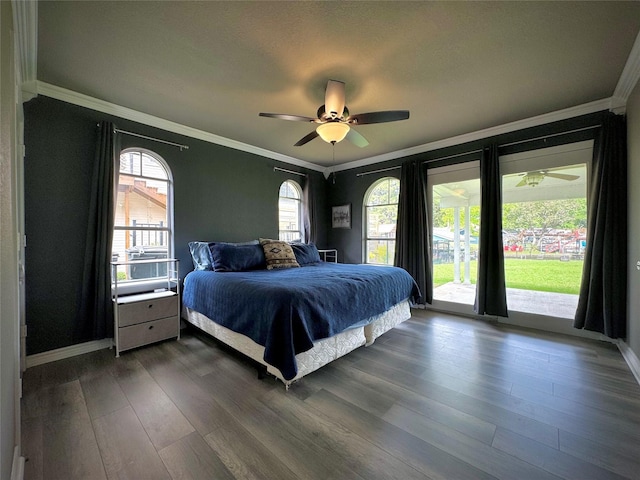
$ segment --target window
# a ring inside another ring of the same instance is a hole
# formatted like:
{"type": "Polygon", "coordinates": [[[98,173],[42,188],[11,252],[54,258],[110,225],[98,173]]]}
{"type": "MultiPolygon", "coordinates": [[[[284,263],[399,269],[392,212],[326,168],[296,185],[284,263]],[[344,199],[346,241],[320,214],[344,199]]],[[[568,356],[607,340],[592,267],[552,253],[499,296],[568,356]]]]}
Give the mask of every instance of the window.
{"type": "MultiPolygon", "coordinates": [[[[152,152],[139,149],[127,149],[122,152],[120,156],[112,249],[112,261],[137,261],[168,258],[173,257],[172,200],[173,194],[171,172],[165,161],[152,152]]],[[[117,273],[119,281],[130,281],[143,280],[166,276],[167,264],[142,263],[138,265],[119,266],[117,273]]]]}
{"type": "Polygon", "coordinates": [[[364,197],[365,245],[365,263],[393,265],[394,261],[397,215],[400,183],[397,178],[387,177],[377,181],[369,188],[364,197]]]}
{"type": "Polygon", "coordinates": [[[291,180],[287,180],[281,184],[279,191],[279,239],[283,241],[303,241],[302,224],[302,189],[297,183],[291,180]]]}
{"type": "Polygon", "coordinates": [[[503,241],[508,311],[560,318],[573,319],[577,306],[582,274],[584,252],[587,242],[587,173],[592,153],[592,142],[588,141],[500,157],[502,177],[503,207],[503,241]]]}
{"type": "Polygon", "coordinates": [[[430,201],[429,207],[430,213],[431,241],[433,265],[432,270],[434,288],[433,293],[434,307],[471,315],[476,293],[477,264],[480,226],[480,195],[479,162],[473,161],[460,164],[430,169],[427,177],[430,201]]]}

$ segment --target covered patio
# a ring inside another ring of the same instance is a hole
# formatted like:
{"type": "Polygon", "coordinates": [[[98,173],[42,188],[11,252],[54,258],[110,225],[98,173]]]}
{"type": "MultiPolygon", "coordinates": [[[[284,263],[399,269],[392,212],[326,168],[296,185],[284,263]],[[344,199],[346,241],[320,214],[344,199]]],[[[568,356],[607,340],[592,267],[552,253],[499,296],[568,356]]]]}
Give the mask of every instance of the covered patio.
{"type": "MultiPolygon", "coordinates": [[[[546,316],[573,319],[578,303],[578,295],[507,288],[507,304],[509,310],[546,316]]],[[[434,298],[441,301],[473,305],[475,300],[475,285],[449,282],[434,289],[434,298]]]]}

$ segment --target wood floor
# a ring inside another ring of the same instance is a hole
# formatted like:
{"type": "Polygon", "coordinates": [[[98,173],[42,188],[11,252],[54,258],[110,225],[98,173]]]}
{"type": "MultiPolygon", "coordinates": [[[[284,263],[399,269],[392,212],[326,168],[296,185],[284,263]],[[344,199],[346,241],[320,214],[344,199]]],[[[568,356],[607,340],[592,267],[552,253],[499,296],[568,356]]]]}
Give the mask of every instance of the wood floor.
{"type": "Polygon", "coordinates": [[[112,351],[105,350],[32,368],[25,373],[22,412],[23,454],[27,457],[25,479],[323,479],[571,479],[640,478],[640,388],[614,345],[493,325],[440,314],[415,311],[412,319],[379,338],[373,346],[359,349],[301,380],[288,391],[272,378],[258,381],[253,365],[203,335],[189,330],[179,342],[169,341],[126,353],[116,360],[112,351]]]}

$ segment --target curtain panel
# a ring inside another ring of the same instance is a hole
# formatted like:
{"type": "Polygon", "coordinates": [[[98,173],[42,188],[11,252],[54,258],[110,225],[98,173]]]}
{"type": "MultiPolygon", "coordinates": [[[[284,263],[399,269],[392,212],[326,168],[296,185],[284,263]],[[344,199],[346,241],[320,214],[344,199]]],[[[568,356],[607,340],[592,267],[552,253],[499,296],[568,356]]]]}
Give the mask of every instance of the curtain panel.
{"type": "Polygon", "coordinates": [[[487,148],[483,149],[480,165],[481,195],[481,209],[478,270],[474,311],[481,315],[492,315],[508,317],[507,311],[502,232],[502,193],[499,163],[498,144],[493,144],[487,148]]]}
{"type": "Polygon", "coordinates": [[[318,230],[317,226],[318,216],[316,212],[317,208],[314,195],[317,188],[315,179],[312,174],[307,174],[303,188],[303,209],[302,213],[303,219],[303,224],[304,242],[309,243],[317,243],[317,234],[318,230]]]}
{"type": "Polygon", "coordinates": [[[426,170],[420,161],[415,160],[403,162],[401,171],[394,264],[405,269],[414,279],[420,290],[421,296],[416,302],[420,304],[432,303],[433,297],[432,262],[429,229],[427,203],[426,170]]]}
{"type": "Polygon", "coordinates": [[[75,331],[76,342],[103,339],[113,335],[113,307],[111,297],[111,270],[110,266],[113,234],[115,204],[117,192],[117,182],[116,169],[119,164],[119,138],[115,131],[115,124],[108,122],[100,122],[94,158],[94,167],[88,215],[88,223],[85,246],[83,278],[75,331]]]}
{"type": "Polygon", "coordinates": [[[627,268],[627,154],[626,122],[624,117],[608,112],[595,139],[592,166],[588,194],[588,237],[585,255],[579,300],[573,327],[599,332],[611,338],[626,338],[627,268]]]}

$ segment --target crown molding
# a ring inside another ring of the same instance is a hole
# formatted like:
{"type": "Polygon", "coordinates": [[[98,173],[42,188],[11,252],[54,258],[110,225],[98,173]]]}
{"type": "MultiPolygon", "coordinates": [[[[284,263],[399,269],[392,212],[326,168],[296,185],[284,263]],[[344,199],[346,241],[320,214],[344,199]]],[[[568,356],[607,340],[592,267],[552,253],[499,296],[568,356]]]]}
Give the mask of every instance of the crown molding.
{"type": "MultiPolygon", "coordinates": [[[[635,41],[628,58],[613,95],[613,98],[622,103],[626,108],[626,102],[633,91],[640,77],[640,32],[635,41]]],[[[620,104],[615,107],[619,108],[620,104]]]]}
{"type": "Polygon", "coordinates": [[[334,172],[348,170],[448,147],[528,128],[613,108],[619,105],[620,100],[612,97],[525,119],[417,146],[330,167],[326,167],[223,137],[102,100],[44,82],[36,81],[36,93],[72,104],[190,137],[290,164],[320,172],[327,178],[334,172]]]}
{"type": "Polygon", "coordinates": [[[89,96],[44,82],[37,81],[37,94],[42,95],[76,105],[150,126],[162,129],[167,131],[253,154],[316,171],[323,172],[324,167],[292,157],[240,142],[171,121],[89,96]]]}
{"type": "Polygon", "coordinates": [[[418,154],[440,149],[507,133],[571,118],[604,110],[612,109],[612,98],[607,98],[525,119],[460,135],[437,141],[360,160],[323,169],[326,178],[333,172],[342,171],[418,154]]]}
{"type": "Polygon", "coordinates": [[[36,81],[37,75],[37,50],[38,28],[38,4],[36,0],[12,0],[12,5],[14,32],[14,37],[17,61],[17,67],[20,83],[31,83],[36,81]]]}

